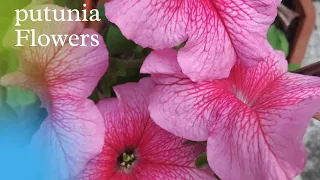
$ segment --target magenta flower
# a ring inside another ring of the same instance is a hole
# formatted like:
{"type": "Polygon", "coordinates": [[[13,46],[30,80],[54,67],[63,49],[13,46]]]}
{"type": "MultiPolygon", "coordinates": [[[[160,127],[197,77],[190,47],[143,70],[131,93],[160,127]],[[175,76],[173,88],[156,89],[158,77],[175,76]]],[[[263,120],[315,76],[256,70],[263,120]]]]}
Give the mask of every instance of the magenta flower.
{"type": "Polygon", "coordinates": [[[154,85],[150,79],[146,78],[139,81],[139,83],[130,83],[114,87],[119,99],[106,99],[97,104],[104,117],[106,130],[103,152],[89,162],[80,177],[75,179],[93,180],[112,179],[122,180],[129,179],[149,180],[154,179],[215,179],[212,172],[209,168],[197,169],[194,164],[196,157],[206,150],[203,145],[183,145],[186,140],[173,135],[157,126],[150,117],[147,107],[149,100],[149,94],[154,85]]]}
{"type": "Polygon", "coordinates": [[[133,40],[138,44],[144,47],[150,47],[154,49],[162,49],[177,46],[186,41],[185,47],[179,50],[178,57],[178,63],[184,73],[193,81],[204,81],[229,77],[228,76],[237,59],[241,59],[245,65],[255,65],[260,61],[265,59],[268,55],[267,50],[271,48],[266,39],[266,35],[267,31],[277,14],[277,6],[281,0],[194,0],[188,1],[166,0],[112,0],[105,5],[107,18],[118,26],[126,37],[133,40]]]}
{"type": "MultiPolygon", "coordinates": [[[[90,29],[85,29],[81,22],[40,22],[33,24],[28,23],[22,24],[22,28],[28,29],[30,27],[35,28],[36,32],[54,35],[60,34],[73,35],[97,35],[100,46],[73,46],[67,43],[63,46],[56,46],[52,43],[45,47],[39,46],[34,47],[30,46],[31,41],[30,36],[28,41],[23,41],[24,46],[16,49],[20,56],[20,66],[17,72],[8,74],[1,78],[1,84],[5,86],[14,86],[30,90],[38,94],[42,101],[43,106],[47,108],[48,116],[42,124],[40,128],[34,136],[30,145],[33,148],[38,147],[42,149],[46,165],[50,165],[46,171],[47,178],[42,179],[66,179],[78,173],[91,158],[96,156],[101,150],[103,146],[104,134],[103,117],[94,103],[87,98],[91,93],[106,70],[108,65],[108,52],[104,43],[103,38],[94,31],[90,29]]],[[[53,5],[34,6],[33,9],[43,9],[48,6],[51,9],[55,9],[59,12],[66,9],[53,5]]],[[[12,28],[8,33],[5,44],[12,45],[10,33],[15,33],[12,28]]],[[[89,45],[91,40],[87,37],[86,41],[89,45]]],[[[52,12],[48,15],[52,18],[52,12]]],[[[73,43],[82,41],[79,39],[73,43]]]]}
{"type": "Polygon", "coordinates": [[[259,179],[291,179],[301,172],[305,165],[306,155],[302,142],[302,138],[312,116],[319,109],[320,91],[320,79],[316,77],[304,76],[287,72],[287,64],[283,55],[278,52],[271,54],[267,60],[260,63],[255,67],[249,68],[245,67],[241,61],[236,64],[228,78],[209,82],[195,83],[183,75],[177,61],[177,52],[170,49],[152,52],[146,60],[141,71],[145,73],[150,73],[157,84],[151,95],[149,110],[152,118],[159,126],[176,135],[195,141],[207,141],[208,162],[213,171],[222,179],[228,180],[235,179],[244,179],[248,180],[259,179]]]}

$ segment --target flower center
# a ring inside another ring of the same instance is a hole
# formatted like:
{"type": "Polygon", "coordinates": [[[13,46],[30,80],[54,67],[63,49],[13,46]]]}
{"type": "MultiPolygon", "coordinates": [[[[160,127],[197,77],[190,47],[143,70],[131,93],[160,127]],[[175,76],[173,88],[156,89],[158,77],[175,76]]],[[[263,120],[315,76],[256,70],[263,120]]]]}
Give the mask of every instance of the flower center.
{"type": "Polygon", "coordinates": [[[250,104],[249,103],[247,99],[241,91],[237,91],[235,94],[236,97],[241,101],[246,104],[250,104]]]}
{"type": "Polygon", "coordinates": [[[136,156],[133,150],[129,149],[127,151],[126,149],[123,153],[122,152],[119,156],[117,160],[118,160],[119,165],[121,169],[126,170],[130,169],[133,165],[136,160],[137,157],[136,156]]]}

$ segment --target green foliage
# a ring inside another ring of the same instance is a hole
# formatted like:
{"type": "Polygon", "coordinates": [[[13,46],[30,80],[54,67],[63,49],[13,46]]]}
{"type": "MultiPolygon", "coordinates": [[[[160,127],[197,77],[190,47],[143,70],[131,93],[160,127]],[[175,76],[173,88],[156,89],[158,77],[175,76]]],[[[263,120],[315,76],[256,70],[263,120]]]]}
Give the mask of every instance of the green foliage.
{"type": "Polygon", "coordinates": [[[207,165],[208,163],[207,158],[207,154],[208,153],[204,152],[200,154],[195,161],[195,165],[197,168],[201,168],[207,165]]]}
{"type": "Polygon", "coordinates": [[[122,60],[124,59],[111,58],[109,64],[109,68],[107,72],[101,79],[99,82],[98,86],[89,98],[96,102],[102,98],[115,97],[115,92],[113,91],[113,87],[117,85],[122,84],[129,82],[136,82],[138,81],[142,78],[146,76],[147,75],[140,74],[140,68],[143,62],[143,59],[139,59],[127,60],[128,59],[122,60]]]}
{"type": "Polygon", "coordinates": [[[97,9],[99,12],[99,18],[103,20],[103,21],[107,21],[107,19],[105,15],[105,12],[104,3],[102,3],[98,5],[97,9]]]}
{"type": "Polygon", "coordinates": [[[173,47],[173,49],[177,50],[177,51],[184,47],[186,44],[185,42],[183,43],[178,46],[173,47]]]}
{"type": "MultiPolygon", "coordinates": [[[[13,1],[3,0],[1,1],[0,10],[0,17],[3,18],[5,17],[8,18],[12,19],[15,15],[15,11],[13,10],[20,9],[21,9],[25,7],[32,2],[30,1],[32,0],[15,0],[13,1]]],[[[2,26],[1,27],[2,29],[2,26]]]]}
{"type": "Polygon", "coordinates": [[[8,88],[7,89],[6,103],[11,107],[22,107],[27,105],[34,104],[37,100],[37,96],[33,93],[29,91],[17,88],[8,88]]]}
{"type": "Polygon", "coordinates": [[[288,71],[291,72],[296,70],[300,68],[300,66],[296,64],[289,64],[288,67],[288,71]]]}
{"type": "Polygon", "coordinates": [[[285,35],[282,30],[277,29],[275,25],[271,25],[267,34],[267,38],[269,42],[274,49],[283,51],[284,52],[287,57],[289,53],[289,43],[285,35]]]}
{"type": "Polygon", "coordinates": [[[111,25],[105,35],[105,40],[107,44],[108,49],[110,53],[116,53],[114,54],[129,52],[127,51],[132,51],[133,49],[137,47],[137,46],[134,42],[127,39],[123,36],[119,28],[114,25],[111,25]]]}
{"type": "MultiPolygon", "coordinates": [[[[2,17],[1,19],[0,17],[0,42],[3,42],[3,39],[7,31],[11,24],[11,20],[12,22],[11,18],[6,17],[2,17]]],[[[2,43],[0,43],[1,44],[0,47],[0,52],[3,51],[2,43]]]]}
{"type": "MultiPolygon", "coordinates": [[[[2,88],[0,89],[2,96],[0,99],[1,101],[5,101],[10,107],[18,107],[32,104],[36,102],[37,98],[37,96],[33,93],[26,90],[24,90],[17,88],[2,88]]],[[[5,74],[13,72],[17,70],[19,65],[19,59],[14,51],[10,50],[5,50],[1,52],[0,53],[0,77],[4,75],[5,74]]]]}
{"type": "Polygon", "coordinates": [[[85,1],[82,0],[54,0],[54,4],[64,7],[66,7],[70,9],[75,9],[82,10],[83,6],[83,2],[85,1]]]}

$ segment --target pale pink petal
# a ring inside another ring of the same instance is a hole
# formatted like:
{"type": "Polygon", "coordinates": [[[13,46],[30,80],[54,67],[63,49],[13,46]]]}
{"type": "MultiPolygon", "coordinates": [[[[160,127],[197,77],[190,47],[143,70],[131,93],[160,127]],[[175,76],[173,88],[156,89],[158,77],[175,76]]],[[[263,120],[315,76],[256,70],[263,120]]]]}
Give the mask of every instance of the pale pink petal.
{"type": "Polygon", "coordinates": [[[213,126],[208,141],[208,145],[207,149],[209,165],[218,176],[222,179],[230,180],[240,178],[251,180],[260,179],[292,179],[302,171],[305,166],[306,154],[302,142],[302,138],[311,117],[314,109],[310,107],[320,103],[313,101],[307,101],[300,104],[282,109],[261,115],[247,107],[241,106],[223,107],[224,114],[219,117],[219,121],[213,126]]]}
{"type": "Polygon", "coordinates": [[[170,0],[166,1],[162,0],[143,0],[139,1],[129,0],[113,0],[105,4],[107,18],[118,26],[126,37],[133,40],[144,47],[150,47],[154,49],[159,49],[170,48],[181,44],[182,42],[187,41],[186,46],[179,51],[178,60],[183,72],[194,81],[201,81],[227,77],[231,69],[237,58],[244,60],[246,65],[253,65],[267,57],[271,48],[266,39],[266,34],[277,13],[277,1],[271,0],[264,0],[260,1],[252,0],[207,0],[203,1],[199,0],[185,1],[170,0]]]}
{"type": "Polygon", "coordinates": [[[162,129],[152,121],[148,114],[147,106],[149,100],[148,96],[154,85],[149,79],[142,79],[138,84],[131,83],[115,87],[119,100],[113,99],[109,99],[99,102],[99,107],[105,119],[106,131],[104,151],[101,154],[89,162],[81,175],[80,179],[89,180],[114,179],[120,180],[129,179],[149,180],[152,179],[158,180],[163,179],[215,179],[212,173],[208,168],[198,169],[194,166],[194,162],[197,156],[206,149],[201,145],[183,145],[186,140],[175,136],[162,129]],[[131,170],[127,172],[122,171],[117,163],[117,159],[126,148],[132,148],[136,155],[137,159],[131,170]]]}
{"type": "MultiPolygon", "coordinates": [[[[282,74],[286,71],[285,60],[281,54],[275,53],[266,61],[259,64],[253,68],[246,68],[241,63],[237,63],[228,80],[223,80],[211,82],[194,83],[186,78],[179,78],[179,75],[174,77],[166,76],[167,72],[163,71],[164,75],[160,73],[157,67],[149,68],[143,68],[144,72],[151,73],[152,77],[158,84],[151,95],[151,100],[149,108],[151,116],[158,125],[170,132],[178,136],[197,141],[203,141],[207,139],[213,119],[211,118],[216,115],[213,110],[219,96],[226,98],[234,95],[229,93],[229,91],[234,91],[236,96],[240,99],[249,96],[258,96],[260,91],[266,87],[276,77],[282,74]],[[237,89],[233,89],[233,82],[241,86],[237,89]]],[[[151,64],[151,62],[155,63],[159,58],[165,59],[167,55],[155,50],[154,55],[157,51],[157,59],[152,53],[147,58],[146,63],[151,64]]],[[[170,62],[173,64],[176,60],[172,59],[170,62]]],[[[168,65],[164,69],[171,69],[168,65]]]]}
{"type": "Polygon", "coordinates": [[[141,73],[158,74],[164,74],[169,75],[180,76],[185,77],[182,73],[181,69],[177,61],[177,51],[176,51],[172,49],[165,49],[163,50],[153,51],[148,55],[146,59],[145,59],[140,71],[141,73]]]}
{"type": "MultiPolygon", "coordinates": [[[[98,33],[91,29],[84,29],[84,28],[81,22],[41,22],[36,24],[34,23],[26,24],[23,28],[34,27],[37,33],[35,38],[39,36],[40,32],[49,35],[63,34],[70,35],[74,34],[79,35],[86,35],[85,42],[86,46],[81,46],[81,38],[72,42],[79,45],[75,47],[68,43],[63,46],[55,46],[52,41],[47,47],[38,46],[36,47],[30,47],[31,40],[23,43],[25,47],[15,47],[20,56],[20,66],[18,72],[4,76],[1,80],[1,84],[5,86],[16,86],[34,91],[40,96],[43,101],[48,101],[52,96],[61,95],[70,96],[70,95],[84,98],[88,97],[96,86],[99,80],[106,70],[108,65],[108,52],[102,37],[98,33]],[[90,38],[91,35],[97,35],[99,43],[99,46],[91,46],[92,41],[90,38]]],[[[60,10],[64,10],[66,15],[68,15],[67,10],[55,5],[35,6],[39,9],[47,7],[50,9],[56,9],[59,15],[60,10]]],[[[8,33],[7,38],[11,37],[9,34],[15,31],[13,27],[8,33]]],[[[9,46],[13,44],[9,40],[6,41],[9,46]]],[[[48,17],[53,18],[51,10],[48,17]]]]}
{"type": "Polygon", "coordinates": [[[188,9],[188,5],[184,2],[172,1],[159,1],[145,0],[141,1],[125,0],[114,0],[105,4],[105,10],[108,20],[116,24],[127,38],[132,40],[144,47],[150,47],[156,49],[170,48],[179,45],[188,39],[187,32],[188,12],[184,9],[188,9]]]}
{"type": "MultiPolygon", "coordinates": [[[[39,148],[43,155],[39,154],[39,159],[43,159],[46,166],[42,179],[54,180],[59,179],[68,179],[80,172],[86,163],[100,152],[103,146],[104,134],[104,124],[102,115],[94,103],[86,98],[92,93],[96,85],[108,66],[108,53],[102,37],[92,30],[84,28],[82,22],[75,22],[65,21],[63,22],[45,21],[34,23],[29,20],[22,23],[22,27],[16,27],[12,26],[5,37],[5,44],[9,47],[14,48],[18,53],[20,57],[20,65],[18,71],[7,75],[1,78],[1,84],[7,86],[15,86],[31,90],[39,95],[48,112],[48,116],[34,136],[29,146],[31,150],[39,148]],[[15,28],[28,29],[35,29],[35,38],[37,39],[40,34],[55,35],[61,34],[69,36],[73,34],[90,36],[85,38],[86,47],[80,45],[81,39],[72,41],[79,44],[79,46],[73,47],[68,42],[63,46],[55,46],[53,42],[46,46],[29,46],[32,44],[31,35],[28,36],[29,40],[22,41],[23,47],[14,47],[16,38],[15,28]],[[100,45],[96,47],[91,45],[90,35],[97,34],[100,45]]],[[[61,11],[65,12],[65,18],[69,18],[67,9],[53,5],[29,6],[33,10],[55,9],[58,15],[61,16],[61,11]]],[[[53,19],[53,13],[49,10],[49,18],[53,19]]],[[[75,19],[75,14],[70,18],[75,19]]]]}
{"type": "Polygon", "coordinates": [[[162,50],[152,51],[147,57],[144,62],[141,68],[140,72],[143,73],[147,73],[152,74],[152,80],[157,83],[162,84],[171,84],[176,81],[177,81],[176,77],[183,78],[187,78],[182,72],[182,71],[177,61],[177,51],[176,51],[172,49],[166,49],[162,50]]]}
{"type": "Polygon", "coordinates": [[[265,60],[254,67],[250,68],[245,67],[241,62],[238,62],[232,70],[228,79],[230,83],[229,88],[234,94],[238,99],[248,104],[248,105],[252,105],[256,98],[260,97],[261,95],[265,94],[265,88],[273,88],[273,82],[283,74],[287,72],[288,65],[283,53],[278,51],[269,55],[271,56],[265,60]]]}
{"type": "Polygon", "coordinates": [[[33,137],[29,147],[32,148],[40,148],[43,153],[44,151],[43,157],[39,154],[45,163],[46,167],[44,167],[45,171],[43,175],[43,179],[67,179],[79,173],[84,167],[87,162],[101,152],[104,140],[104,124],[103,117],[94,103],[90,100],[65,99],[59,98],[59,101],[52,102],[52,110],[48,111],[48,116],[42,124],[40,128],[33,137]]]}
{"type": "MultiPolygon", "coordinates": [[[[212,109],[213,109],[217,93],[221,91],[218,87],[213,86],[211,82],[203,83],[194,83],[188,79],[178,79],[177,77],[176,81],[168,85],[157,85],[151,96],[149,108],[150,114],[152,118],[159,126],[176,135],[184,138],[196,141],[203,141],[207,140],[212,122],[212,116],[215,115],[212,109]]],[[[218,94],[227,98],[228,94],[218,94]]]]}
{"type": "MultiPolygon", "coordinates": [[[[266,60],[251,68],[245,66],[239,60],[232,70],[230,76],[226,79],[200,83],[196,83],[186,79],[175,77],[176,81],[169,83],[165,80],[157,80],[158,84],[150,96],[151,100],[149,108],[152,117],[156,123],[166,130],[179,136],[193,140],[209,140],[207,149],[209,164],[215,173],[222,179],[230,180],[237,179],[291,179],[301,172],[305,164],[306,156],[303,146],[302,138],[313,114],[319,109],[320,101],[320,78],[287,73],[287,64],[282,53],[276,52],[271,54],[266,60]]],[[[167,76],[161,75],[156,78],[168,78],[167,76]]]]}
{"type": "MultiPolygon", "coordinates": [[[[141,72],[150,73],[153,80],[158,84],[154,89],[150,97],[150,103],[149,107],[150,115],[155,122],[161,127],[170,132],[178,136],[195,141],[205,141],[208,137],[213,114],[211,112],[214,105],[214,99],[217,98],[215,94],[221,91],[218,86],[213,86],[212,82],[194,83],[186,77],[180,75],[179,70],[169,71],[172,69],[178,69],[171,67],[176,67],[177,60],[176,56],[170,55],[171,53],[159,50],[160,51],[153,51],[146,59],[142,67],[141,72]],[[156,64],[163,61],[162,66],[156,64]]],[[[169,50],[176,55],[177,51],[169,50]]]]}
{"type": "Polygon", "coordinates": [[[216,121],[212,127],[207,147],[209,164],[215,173],[222,179],[234,179],[240,177],[247,179],[291,179],[298,175],[305,168],[306,154],[303,145],[302,139],[312,116],[316,111],[320,103],[320,79],[316,77],[309,77],[296,74],[287,73],[275,79],[265,88],[259,97],[255,99],[242,99],[248,106],[242,103],[220,107],[221,112],[225,112],[220,116],[216,118],[220,121],[216,121]]]}
{"type": "Polygon", "coordinates": [[[218,176],[222,179],[235,179],[239,177],[246,179],[292,179],[302,171],[305,166],[306,154],[303,145],[302,139],[310,120],[320,103],[320,79],[316,77],[311,77],[288,73],[284,73],[283,65],[282,61],[278,62],[276,58],[270,58],[256,67],[241,72],[239,66],[236,66],[234,71],[231,75],[235,84],[231,88],[237,100],[227,99],[220,98],[221,101],[226,101],[226,105],[214,107],[214,111],[222,112],[219,116],[215,116],[216,122],[212,125],[207,148],[209,165],[218,176]]]}

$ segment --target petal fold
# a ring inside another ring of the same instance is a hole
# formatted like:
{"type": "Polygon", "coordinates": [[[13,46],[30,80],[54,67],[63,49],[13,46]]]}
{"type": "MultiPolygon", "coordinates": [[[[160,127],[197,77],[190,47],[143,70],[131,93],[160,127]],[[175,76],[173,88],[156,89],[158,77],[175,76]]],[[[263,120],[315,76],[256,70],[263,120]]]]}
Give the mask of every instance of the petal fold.
{"type": "Polygon", "coordinates": [[[130,83],[117,86],[115,89],[117,93],[118,99],[107,99],[99,102],[99,108],[104,116],[106,129],[104,149],[102,153],[88,163],[81,175],[80,180],[90,180],[113,179],[125,180],[126,179],[139,179],[143,180],[156,179],[215,179],[212,172],[208,168],[198,169],[194,166],[194,162],[197,156],[206,149],[201,145],[183,145],[186,140],[173,135],[162,129],[153,122],[148,113],[147,107],[149,99],[149,94],[154,86],[150,78],[145,78],[136,83],[130,83]],[[118,163],[118,158],[124,150],[130,148],[134,150],[136,159],[130,170],[126,171],[121,170],[118,163]]]}
{"type": "Polygon", "coordinates": [[[31,149],[40,149],[42,158],[44,160],[45,170],[43,176],[44,179],[56,180],[57,179],[68,179],[78,174],[89,160],[101,152],[101,147],[103,146],[104,138],[104,121],[102,116],[95,104],[90,100],[83,100],[66,99],[51,103],[53,107],[49,115],[43,123],[40,128],[33,137],[29,147],[31,149]]]}
{"type": "Polygon", "coordinates": [[[251,180],[260,179],[292,179],[302,171],[305,165],[306,155],[302,140],[313,114],[319,109],[320,99],[320,78],[295,74],[287,72],[287,63],[282,53],[277,51],[270,53],[268,58],[253,67],[247,67],[240,59],[233,68],[228,78],[224,79],[198,83],[184,78],[175,77],[175,81],[168,83],[166,74],[155,74],[163,80],[156,80],[157,84],[150,96],[151,101],[149,107],[151,116],[156,123],[164,129],[181,137],[197,141],[208,140],[207,149],[209,165],[216,174],[222,179],[230,180],[238,178],[251,180]]]}
{"type": "Polygon", "coordinates": [[[145,47],[149,47],[158,50],[177,46],[186,41],[186,46],[179,51],[178,60],[183,72],[191,79],[196,82],[203,81],[209,81],[215,79],[220,79],[228,77],[230,71],[237,59],[241,59],[246,66],[252,66],[265,59],[269,54],[272,49],[266,39],[266,34],[269,27],[276,17],[278,1],[272,0],[264,0],[260,1],[252,0],[197,0],[187,1],[171,0],[167,1],[161,0],[145,0],[141,1],[133,0],[113,0],[105,4],[106,14],[107,18],[118,26],[126,37],[145,47]]]}
{"type": "MultiPolygon", "coordinates": [[[[102,37],[98,33],[91,29],[84,29],[82,23],[74,21],[42,22],[36,24],[30,20],[21,25],[23,29],[34,28],[36,33],[33,38],[38,38],[43,32],[49,36],[54,35],[57,39],[57,35],[62,35],[62,39],[66,38],[65,44],[56,46],[53,41],[47,46],[40,46],[38,43],[37,46],[32,46],[31,34],[28,36],[30,40],[22,41],[23,47],[14,47],[15,42],[10,38],[12,33],[15,33],[13,26],[7,33],[5,42],[9,47],[13,47],[18,51],[20,58],[20,65],[18,71],[13,74],[9,74],[2,78],[1,83],[4,85],[10,85],[28,89],[37,93],[41,98],[43,102],[50,99],[54,96],[63,94],[66,96],[76,96],[80,98],[86,98],[90,95],[97,84],[101,76],[105,73],[108,66],[108,52],[102,37]],[[78,46],[73,46],[68,40],[71,35],[76,35],[80,38],[72,40],[73,44],[78,44],[78,46]],[[92,41],[91,36],[97,36],[98,46],[91,45],[92,41]],[[83,35],[85,38],[81,39],[83,35]]],[[[32,10],[38,9],[42,10],[46,8],[57,10],[57,16],[62,16],[62,11],[68,20],[69,16],[67,9],[54,5],[41,5],[39,6],[33,6],[32,10]]],[[[53,12],[49,11],[49,18],[53,19],[53,12]]],[[[74,14],[69,18],[76,19],[74,14]]]]}

